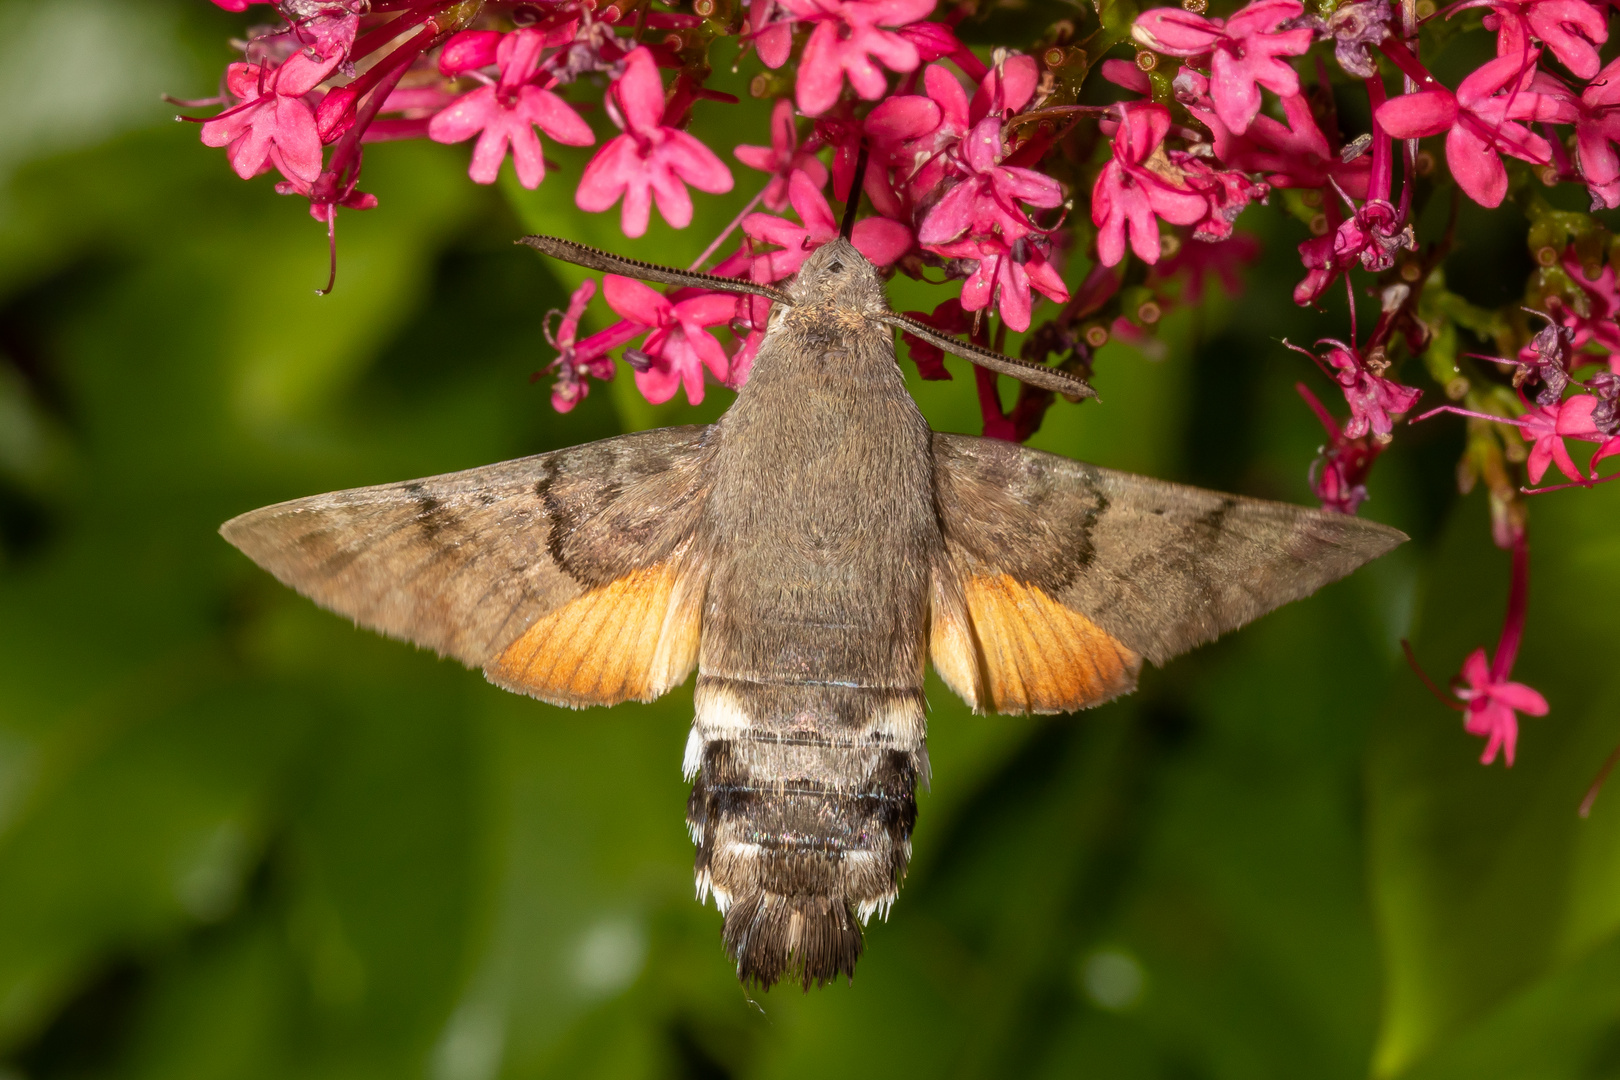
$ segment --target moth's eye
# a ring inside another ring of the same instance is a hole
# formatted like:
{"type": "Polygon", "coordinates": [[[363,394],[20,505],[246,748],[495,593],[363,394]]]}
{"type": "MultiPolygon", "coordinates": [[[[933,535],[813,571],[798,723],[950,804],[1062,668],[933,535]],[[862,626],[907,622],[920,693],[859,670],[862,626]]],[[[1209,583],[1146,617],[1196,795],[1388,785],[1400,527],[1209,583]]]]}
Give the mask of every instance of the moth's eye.
{"type": "Polygon", "coordinates": [[[843,264],[837,260],[828,265],[828,272],[835,274],[843,272],[844,268],[843,264]]]}

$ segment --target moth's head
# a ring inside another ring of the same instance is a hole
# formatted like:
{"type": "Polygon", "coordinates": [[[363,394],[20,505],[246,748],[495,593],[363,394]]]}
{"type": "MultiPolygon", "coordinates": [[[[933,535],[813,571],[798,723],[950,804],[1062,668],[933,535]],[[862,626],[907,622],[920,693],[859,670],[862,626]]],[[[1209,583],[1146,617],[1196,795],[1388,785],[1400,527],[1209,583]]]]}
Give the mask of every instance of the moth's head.
{"type": "Polygon", "coordinates": [[[824,244],[811,254],[788,289],[796,305],[830,304],[863,312],[887,311],[888,307],[882,281],[875,268],[849,241],[839,237],[824,244]]]}

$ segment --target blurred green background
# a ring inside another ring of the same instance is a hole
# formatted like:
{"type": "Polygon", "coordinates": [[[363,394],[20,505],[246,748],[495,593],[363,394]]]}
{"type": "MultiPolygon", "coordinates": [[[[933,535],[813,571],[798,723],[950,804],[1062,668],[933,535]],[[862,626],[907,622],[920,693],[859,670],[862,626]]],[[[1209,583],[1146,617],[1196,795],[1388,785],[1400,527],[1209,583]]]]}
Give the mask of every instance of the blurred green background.
{"type": "MultiPolygon", "coordinates": [[[[1406,432],[1377,468],[1367,514],[1410,531],[1415,541],[1352,578],[1145,677],[1135,697],[1074,718],[975,717],[932,683],[934,789],[922,795],[914,868],[888,923],[873,925],[854,986],[747,995],[720,949],[718,915],[694,903],[679,763],[691,709],[687,689],[653,705],[571,713],[498,692],[475,673],[355,629],[284,590],[216,537],[219,521],[272,500],[474,466],[654,424],[713,418],[730,397],[653,410],[620,381],[561,417],[527,376],[549,360],[539,322],[574,280],[510,241],[541,227],[675,264],[693,257],[738,203],[703,196],[694,228],[624,243],[612,214],[585,220],[570,205],[581,154],[548,144],[564,170],[534,193],[466,181],[467,146],[382,145],[369,152],[366,181],[382,208],[341,217],[338,291],[324,300],[325,240],[300,203],[238,179],[157,96],[209,94],[243,22],[197,0],[0,2],[0,638],[0,1077],[15,1078],[494,1077],[1620,1077],[1620,790],[1580,821],[1576,804],[1619,733],[1613,625],[1620,606],[1620,488],[1535,500],[1530,625],[1518,675],[1547,693],[1552,715],[1526,724],[1515,769],[1481,768],[1456,716],[1429,699],[1398,657],[1402,635],[1442,677],[1479,643],[1494,646],[1506,592],[1506,555],[1490,546],[1483,499],[1454,494],[1460,428],[1446,420],[1406,432]]],[[[1112,466],[1303,503],[1319,428],[1291,389],[1298,377],[1331,389],[1278,339],[1345,334],[1341,321],[1289,304],[1299,234],[1264,210],[1246,219],[1268,245],[1247,292],[1166,319],[1159,359],[1110,345],[1097,362],[1104,404],[1058,405],[1034,444],[1112,466]]],[[[1467,215],[1452,282],[1480,303],[1510,300],[1528,268],[1517,211],[1467,215]]],[[[978,432],[970,379],[914,387],[936,428],[978,432]]],[[[763,105],[699,106],[698,133],[764,132],[763,105]]],[[[940,294],[897,282],[896,307],[930,306],[940,294]]]]}

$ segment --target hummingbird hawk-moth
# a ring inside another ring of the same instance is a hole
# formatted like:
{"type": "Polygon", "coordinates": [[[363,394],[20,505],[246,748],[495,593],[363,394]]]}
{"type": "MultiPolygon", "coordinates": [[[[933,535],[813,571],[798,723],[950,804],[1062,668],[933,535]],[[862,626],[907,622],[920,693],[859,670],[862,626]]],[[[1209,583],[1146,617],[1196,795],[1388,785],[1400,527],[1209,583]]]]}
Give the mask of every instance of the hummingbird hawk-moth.
{"type": "Polygon", "coordinates": [[[225,523],[222,535],[287,585],[358,624],[459,659],[504,688],[570,707],[652,700],[696,674],[695,716],[685,755],[698,899],[712,895],[724,917],[723,940],[741,979],[768,986],[795,973],[806,988],[854,971],[867,918],[887,911],[907,870],[918,780],[927,778],[924,663],[978,711],[1056,714],[1092,706],[1134,690],[1143,660],[1157,664],[1341,577],[1406,539],[1399,531],[1350,516],[1230,495],[1115,472],[1007,442],[931,431],[903,383],[892,335],[897,326],[963,358],[1073,397],[1093,391],[1067,372],[985,351],[890,311],[878,272],[844,237],[822,245],[785,289],[639,263],[551,237],[527,237],[532,247],[582,265],[654,281],[764,295],[776,302],[749,378],[718,423],[647,431],[443,476],[315,496],[255,510],[225,523]]]}

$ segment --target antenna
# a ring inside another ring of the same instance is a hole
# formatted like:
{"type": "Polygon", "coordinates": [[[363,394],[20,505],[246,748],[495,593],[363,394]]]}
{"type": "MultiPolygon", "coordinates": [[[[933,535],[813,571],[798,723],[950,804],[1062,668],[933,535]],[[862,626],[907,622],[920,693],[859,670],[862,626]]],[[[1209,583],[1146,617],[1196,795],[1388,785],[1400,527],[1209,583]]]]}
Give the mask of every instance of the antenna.
{"type": "Polygon", "coordinates": [[[840,236],[847,241],[851,239],[857,211],[863,189],[864,177],[868,162],[868,150],[865,140],[862,139],[840,229],[840,236]]]}
{"type": "Polygon", "coordinates": [[[558,259],[593,270],[654,282],[734,293],[758,295],[789,306],[794,303],[783,289],[742,279],[721,277],[700,272],[666,267],[620,256],[561,238],[543,235],[529,235],[515,241],[558,259]]]}

